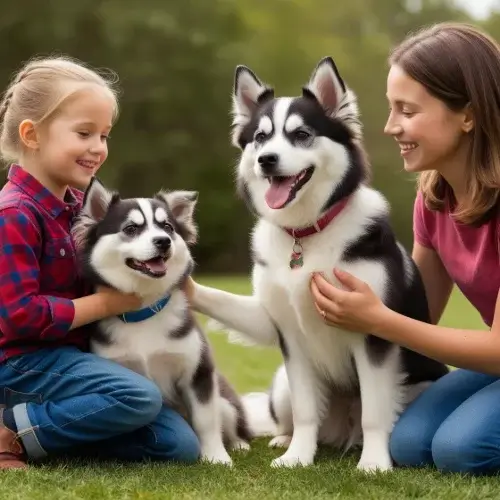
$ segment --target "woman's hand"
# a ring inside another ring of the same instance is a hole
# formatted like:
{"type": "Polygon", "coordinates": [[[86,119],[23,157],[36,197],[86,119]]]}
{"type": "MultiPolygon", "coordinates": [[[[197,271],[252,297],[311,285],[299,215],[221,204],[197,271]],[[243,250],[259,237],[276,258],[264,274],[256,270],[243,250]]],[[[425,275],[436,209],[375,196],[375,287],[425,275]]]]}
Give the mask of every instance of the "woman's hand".
{"type": "Polygon", "coordinates": [[[376,334],[383,316],[387,308],[380,299],[365,282],[344,271],[334,270],[335,276],[347,290],[338,288],[330,283],[319,273],[314,273],[310,285],[316,308],[318,312],[327,324],[347,329],[355,332],[376,334]]]}

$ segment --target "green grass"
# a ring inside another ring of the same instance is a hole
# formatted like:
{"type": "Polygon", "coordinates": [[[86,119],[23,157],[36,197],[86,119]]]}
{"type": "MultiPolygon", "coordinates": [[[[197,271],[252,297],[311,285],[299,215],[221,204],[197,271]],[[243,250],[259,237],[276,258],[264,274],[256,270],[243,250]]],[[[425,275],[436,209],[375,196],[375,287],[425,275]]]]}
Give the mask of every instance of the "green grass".
{"type": "MultiPolygon", "coordinates": [[[[281,452],[267,448],[266,440],[258,440],[252,444],[252,449],[248,454],[234,453],[235,464],[231,471],[221,466],[196,465],[182,466],[167,464],[123,464],[111,462],[63,461],[58,460],[32,467],[27,471],[10,471],[0,473],[1,500],[70,500],[74,499],[95,500],[134,499],[138,500],[210,498],[225,499],[310,499],[429,499],[436,500],[495,499],[499,497],[497,479],[464,477],[457,475],[443,475],[433,470],[395,470],[388,474],[363,475],[355,469],[358,456],[355,452],[342,457],[332,450],[321,449],[314,466],[305,469],[283,470],[270,469],[269,462],[281,452]]],[[[227,343],[223,334],[210,334],[220,370],[231,380],[239,391],[253,390],[266,388],[280,359],[278,352],[265,348],[251,348],[227,343]]],[[[454,292],[442,323],[451,326],[477,328],[484,328],[478,315],[459,292],[454,292]]],[[[247,294],[251,287],[246,279],[217,277],[199,280],[224,289],[247,294]]]]}

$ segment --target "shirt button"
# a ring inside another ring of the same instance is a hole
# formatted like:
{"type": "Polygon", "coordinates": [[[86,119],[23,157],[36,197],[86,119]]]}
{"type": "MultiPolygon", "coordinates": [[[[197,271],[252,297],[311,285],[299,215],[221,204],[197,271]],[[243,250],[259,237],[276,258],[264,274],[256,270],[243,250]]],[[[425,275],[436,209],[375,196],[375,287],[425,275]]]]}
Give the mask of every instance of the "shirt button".
{"type": "Polygon", "coordinates": [[[60,248],[60,253],[61,257],[64,257],[66,252],[65,251],[63,248],[61,250],[60,248]]]}
{"type": "Polygon", "coordinates": [[[65,206],[65,210],[68,211],[69,211],[70,207],[69,206],[65,206]]]}

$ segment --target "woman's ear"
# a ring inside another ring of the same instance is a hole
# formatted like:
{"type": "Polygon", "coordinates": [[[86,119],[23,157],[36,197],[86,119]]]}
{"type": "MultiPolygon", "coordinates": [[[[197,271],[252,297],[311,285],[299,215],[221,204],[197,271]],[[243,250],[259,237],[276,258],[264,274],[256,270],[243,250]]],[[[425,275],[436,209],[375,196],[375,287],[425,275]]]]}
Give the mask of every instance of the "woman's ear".
{"type": "Polygon", "coordinates": [[[472,110],[472,108],[469,102],[465,107],[463,113],[462,129],[465,133],[469,133],[474,127],[474,118],[472,110]]]}

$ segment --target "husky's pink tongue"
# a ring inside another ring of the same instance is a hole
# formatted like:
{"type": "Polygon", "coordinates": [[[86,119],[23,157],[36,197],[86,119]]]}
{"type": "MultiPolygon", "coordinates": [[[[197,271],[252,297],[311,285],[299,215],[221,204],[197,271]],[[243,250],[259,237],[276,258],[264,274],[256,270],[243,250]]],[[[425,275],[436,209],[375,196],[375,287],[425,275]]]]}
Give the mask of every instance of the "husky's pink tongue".
{"type": "Polygon", "coordinates": [[[162,258],[158,257],[157,258],[151,259],[147,261],[144,261],[144,264],[151,272],[156,273],[162,272],[166,271],[166,264],[165,262],[162,258]]]}
{"type": "Polygon", "coordinates": [[[279,209],[283,207],[286,203],[288,199],[290,191],[296,179],[296,176],[291,176],[289,177],[271,178],[270,186],[265,195],[265,199],[269,207],[273,209],[279,209]]]}

